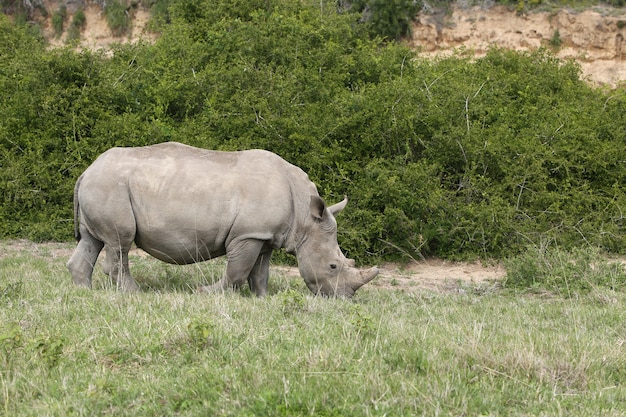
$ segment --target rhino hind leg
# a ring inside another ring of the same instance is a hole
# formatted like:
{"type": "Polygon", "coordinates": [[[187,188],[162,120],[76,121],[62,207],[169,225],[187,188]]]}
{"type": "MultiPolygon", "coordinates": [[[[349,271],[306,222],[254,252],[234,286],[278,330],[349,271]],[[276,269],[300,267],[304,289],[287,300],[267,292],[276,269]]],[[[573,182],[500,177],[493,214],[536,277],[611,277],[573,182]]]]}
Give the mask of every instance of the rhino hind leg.
{"type": "Polygon", "coordinates": [[[106,258],[104,266],[105,273],[108,273],[109,277],[117,286],[117,288],[127,292],[139,291],[139,287],[130,273],[128,254],[130,248],[119,246],[116,248],[106,245],[106,258]]]}
{"type": "Polygon", "coordinates": [[[92,278],[93,270],[100,252],[104,246],[103,242],[99,241],[88,232],[86,228],[81,228],[81,238],[73,254],[67,264],[67,267],[71,274],[75,285],[91,288],[92,284],[92,278]]]}
{"type": "MultiPolygon", "coordinates": [[[[200,287],[198,291],[210,293],[220,292],[225,290],[239,288],[247,282],[251,282],[250,277],[252,273],[255,277],[259,274],[253,274],[253,270],[258,269],[262,269],[258,261],[264,242],[252,239],[246,239],[230,245],[227,249],[227,263],[226,272],[223,278],[211,285],[200,287]]],[[[263,284],[257,278],[253,278],[255,288],[261,289],[258,284],[263,284]]],[[[267,291],[267,283],[265,283],[265,293],[260,294],[251,287],[256,295],[264,295],[267,291]]]]}

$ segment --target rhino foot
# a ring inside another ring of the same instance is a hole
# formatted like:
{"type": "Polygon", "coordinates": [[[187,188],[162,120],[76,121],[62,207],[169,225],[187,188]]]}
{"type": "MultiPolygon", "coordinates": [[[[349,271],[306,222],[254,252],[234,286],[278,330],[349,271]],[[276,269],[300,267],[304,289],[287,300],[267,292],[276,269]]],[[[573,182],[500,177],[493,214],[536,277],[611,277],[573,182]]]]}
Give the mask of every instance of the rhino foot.
{"type": "Polygon", "coordinates": [[[198,292],[201,293],[211,294],[216,293],[222,293],[226,290],[230,288],[225,278],[223,278],[213,284],[204,286],[202,286],[198,287],[198,292]]]}
{"type": "Polygon", "coordinates": [[[130,282],[118,283],[118,287],[121,291],[130,293],[137,292],[141,289],[139,287],[134,280],[130,282]]]}

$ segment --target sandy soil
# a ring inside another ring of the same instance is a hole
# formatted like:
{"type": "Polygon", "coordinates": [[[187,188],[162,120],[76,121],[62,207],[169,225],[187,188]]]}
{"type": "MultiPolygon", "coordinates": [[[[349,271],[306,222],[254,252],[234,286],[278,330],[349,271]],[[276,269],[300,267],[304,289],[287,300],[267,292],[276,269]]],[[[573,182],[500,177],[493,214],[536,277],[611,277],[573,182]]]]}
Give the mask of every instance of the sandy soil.
{"type": "MultiPolygon", "coordinates": [[[[406,264],[385,264],[379,266],[380,274],[369,284],[377,288],[390,290],[415,291],[428,290],[438,292],[456,292],[463,291],[469,287],[494,286],[505,276],[506,272],[501,265],[487,265],[477,262],[473,263],[463,262],[452,262],[434,258],[406,264]]],[[[279,266],[273,268],[289,276],[299,276],[298,269],[279,266]]]]}
{"type": "Polygon", "coordinates": [[[487,286],[496,285],[499,280],[505,277],[506,273],[504,268],[500,265],[486,265],[482,263],[452,262],[439,259],[428,259],[423,261],[409,263],[405,265],[389,264],[381,266],[381,272],[371,285],[386,289],[399,289],[407,291],[428,289],[433,291],[448,292],[454,292],[463,291],[465,287],[478,286],[487,286]]]}

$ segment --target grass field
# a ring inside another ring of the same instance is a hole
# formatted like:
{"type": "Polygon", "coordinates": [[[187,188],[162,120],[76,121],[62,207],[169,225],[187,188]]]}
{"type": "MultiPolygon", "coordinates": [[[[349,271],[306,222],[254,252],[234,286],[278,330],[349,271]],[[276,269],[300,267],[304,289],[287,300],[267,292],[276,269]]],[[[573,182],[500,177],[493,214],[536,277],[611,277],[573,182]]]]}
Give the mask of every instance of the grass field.
{"type": "Polygon", "coordinates": [[[542,293],[513,292],[494,285],[464,285],[456,291],[396,290],[367,285],[350,301],[312,297],[301,280],[274,273],[268,298],[252,298],[247,291],[213,295],[195,294],[192,289],[199,283],[212,280],[221,274],[223,262],[186,267],[169,266],[150,258],[131,257],[131,268],[143,290],[135,295],[117,292],[98,269],[92,291],[75,287],[65,268],[66,256],[57,256],[72,245],[17,245],[0,241],[0,416],[168,416],[413,416],[479,416],[626,416],[626,297],[624,292],[601,287],[577,297],[542,293]]]}

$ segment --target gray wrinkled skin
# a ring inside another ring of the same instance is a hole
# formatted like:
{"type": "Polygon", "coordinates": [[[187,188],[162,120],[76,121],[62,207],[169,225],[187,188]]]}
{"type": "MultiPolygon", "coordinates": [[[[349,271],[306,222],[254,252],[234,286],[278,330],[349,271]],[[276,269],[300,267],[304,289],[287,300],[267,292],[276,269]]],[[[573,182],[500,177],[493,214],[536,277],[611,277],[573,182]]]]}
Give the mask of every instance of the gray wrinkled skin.
{"type": "Polygon", "coordinates": [[[221,152],[200,149],[176,143],[164,143],[140,148],[113,148],[102,154],[78,179],[74,193],[75,229],[78,245],[67,266],[76,284],[90,288],[93,269],[101,249],[107,250],[104,270],[123,291],[135,291],[139,287],[129,272],[128,253],[132,242],[151,255],[165,262],[176,264],[188,264],[226,255],[228,260],[224,277],[214,284],[200,289],[209,292],[239,287],[247,282],[257,296],[267,295],[270,256],[274,249],[283,248],[297,257],[300,273],[312,293],[330,296],[351,297],[355,291],[378,274],[378,269],[360,270],[354,268],[354,262],[343,255],[337,243],[337,225],[334,216],[345,207],[347,200],[329,207],[318,194],[317,189],[304,172],[271,152],[260,150],[221,152]]]}

